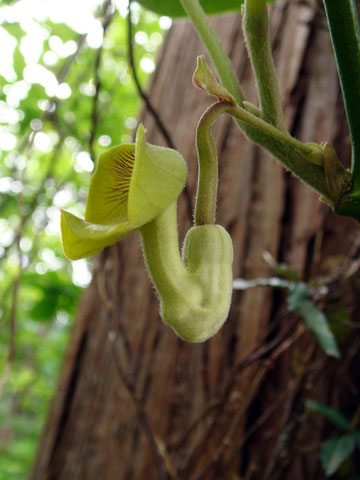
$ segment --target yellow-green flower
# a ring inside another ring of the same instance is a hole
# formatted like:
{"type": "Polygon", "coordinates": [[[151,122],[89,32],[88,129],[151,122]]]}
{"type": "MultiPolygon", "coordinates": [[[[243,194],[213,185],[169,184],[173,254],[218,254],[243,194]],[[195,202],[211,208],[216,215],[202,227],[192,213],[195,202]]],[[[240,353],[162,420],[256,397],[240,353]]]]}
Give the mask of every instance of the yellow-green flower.
{"type": "Polygon", "coordinates": [[[99,252],[107,246],[111,245],[153,219],[174,202],[185,185],[187,169],[183,158],[180,153],[174,150],[149,144],[145,140],[145,128],[141,124],[137,132],[135,144],[120,145],[111,149],[100,156],[98,164],[91,181],[84,220],[66,211],[61,211],[61,227],[63,248],[67,257],[73,260],[93,255],[99,252]]]}

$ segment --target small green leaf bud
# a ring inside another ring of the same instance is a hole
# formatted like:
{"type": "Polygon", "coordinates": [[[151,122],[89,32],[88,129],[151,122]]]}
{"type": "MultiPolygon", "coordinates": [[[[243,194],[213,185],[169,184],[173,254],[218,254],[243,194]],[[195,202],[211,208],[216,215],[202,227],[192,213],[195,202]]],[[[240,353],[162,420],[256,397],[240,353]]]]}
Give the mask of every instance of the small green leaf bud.
{"type": "Polygon", "coordinates": [[[216,79],[213,73],[208,66],[205,60],[205,56],[198,56],[197,61],[197,67],[194,73],[193,78],[193,82],[194,86],[204,91],[208,94],[214,96],[221,102],[226,102],[234,105],[236,104],[235,100],[232,96],[216,79]]]}

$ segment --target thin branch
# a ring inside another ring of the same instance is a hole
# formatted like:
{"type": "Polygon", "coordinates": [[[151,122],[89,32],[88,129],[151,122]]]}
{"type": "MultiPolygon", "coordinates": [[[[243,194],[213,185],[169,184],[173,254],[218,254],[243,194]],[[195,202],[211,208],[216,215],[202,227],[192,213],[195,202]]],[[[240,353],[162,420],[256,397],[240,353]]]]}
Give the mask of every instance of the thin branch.
{"type": "Polygon", "coordinates": [[[16,324],[17,302],[19,289],[21,281],[22,274],[22,270],[21,253],[20,254],[18,271],[17,273],[12,290],[11,305],[11,309],[9,319],[9,338],[8,353],[4,369],[2,374],[0,378],[0,398],[1,398],[3,389],[8,379],[11,369],[15,355],[16,349],[15,336],[16,338],[16,324]]]}
{"type": "MultiPolygon", "coordinates": [[[[57,82],[60,84],[64,82],[83,45],[85,41],[87,34],[80,34],[77,39],[76,44],[77,44],[75,52],[68,58],[64,64],[60,69],[56,75],[57,82]]],[[[48,99],[48,105],[46,110],[41,115],[40,119],[43,123],[49,119],[52,119],[54,115],[54,109],[59,103],[59,101],[55,96],[48,99]]],[[[23,139],[17,150],[18,153],[24,150],[26,147],[30,150],[32,146],[35,136],[35,132],[31,131],[23,139]]]]}
{"type": "Polygon", "coordinates": [[[169,450],[178,450],[186,444],[190,437],[195,431],[203,422],[203,421],[207,419],[209,414],[215,409],[219,408],[222,405],[221,400],[217,399],[209,403],[196,419],[193,421],[181,437],[173,442],[168,446],[169,450]]]}
{"type": "MultiPolygon", "coordinates": [[[[84,43],[87,35],[85,34],[80,34],[77,39],[77,46],[75,52],[70,56],[68,58],[56,75],[57,81],[60,84],[64,82],[84,43]]],[[[46,120],[51,120],[57,124],[57,117],[54,108],[61,102],[55,97],[51,97],[48,101],[47,109],[43,112],[40,119],[43,124],[46,120]]],[[[23,138],[16,150],[19,155],[26,147],[28,150],[26,155],[29,155],[35,138],[35,134],[39,132],[29,131],[23,138]]],[[[4,198],[0,205],[0,214],[5,207],[7,202],[7,195],[4,194],[4,198]]],[[[14,176],[16,170],[15,166],[10,173],[10,176],[14,176]]]]}
{"type": "MultiPolygon", "coordinates": [[[[21,248],[20,244],[24,228],[23,202],[24,198],[22,190],[18,196],[18,212],[20,223],[15,241],[18,255],[18,269],[12,290],[11,305],[9,320],[9,341],[7,358],[3,372],[0,379],[0,397],[1,397],[3,388],[8,379],[15,356],[16,348],[16,322],[17,312],[18,296],[23,270],[23,262],[21,248]]],[[[24,168],[21,173],[21,182],[24,183],[26,172],[26,168],[24,168]]]]}
{"type": "Polygon", "coordinates": [[[94,143],[98,124],[99,120],[98,103],[99,94],[102,87],[101,77],[99,76],[101,61],[102,63],[103,46],[104,40],[108,29],[111,23],[114,18],[116,11],[112,4],[112,0],[105,0],[105,1],[102,7],[103,15],[102,25],[103,33],[103,40],[100,46],[97,50],[95,58],[94,71],[95,94],[93,98],[91,118],[91,127],[89,137],[89,148],[90,156],[95,164],[94,143]]]}

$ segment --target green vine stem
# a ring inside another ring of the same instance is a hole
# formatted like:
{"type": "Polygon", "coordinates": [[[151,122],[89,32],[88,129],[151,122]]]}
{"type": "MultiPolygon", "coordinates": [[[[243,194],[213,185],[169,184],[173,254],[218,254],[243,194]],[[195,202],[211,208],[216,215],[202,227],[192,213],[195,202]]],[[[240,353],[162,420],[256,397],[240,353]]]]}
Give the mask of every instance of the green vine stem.
{"type": "Polygon", "coordinates": [[[261,111],[265,121],[284,131],[286,130],[284,125],[280,91],[279,88],[277,75],[272,55],[269,34],[269,23],[267,9],[266,0],[245,0],[243,22],[243,29],[249,55],[257,84],[261,111]]]}
{"type": "Polygon", "coordinates": [[[194,217],[196,225],[209,224],[215,223],[218,174],[218,161],[215,143],[211,134],[211,126],[219,115],[224,112],[224,107],[229,104],[225,102],[217,102],[209,107],[201,117],[197,127],[196,138],[196,142],[198,157],[199,167],[197,192],[194,217]]]}
{"type": "MultiPolygon", "coordinates": [[[[338,160],[335,150],[327,143],[319,145],[315,143],[303,143],[297,140],[287,133],[262,119],[258,108],[248,102],[244,101],[242,107],[237,104],[232,96],[220,85],[207,65],[204,57],[199,55],[196,69],[193,76],[193,83],[196,87],[217,98],[218,102],[211,106],[204,114],[199,123],[197,134],[197,140],[200,172],[198,190],[209,188],[206,182],[206,175],[201,174],[211,167],[206,164],[208,157],[213,158],[212,165],[216,169],[216,151],[210,131],[211,125],[220,113],[228,113],[236,119],[240,127],[251,141],[265,148],[284,164],[284,166],[322,195],[324,201],[334,208],[343,207],[343,200],[348,193],[351,182],[351,175],[338,160]]],[[[201,218],[196,214],[197,221],[202,220],[203,203],[208,202],[208,195],[204,195],[204,200],[198,196],[201,205],[197,206],[201,218]]],[[[212,190],[216,191],[217,175],[217,169],[211,175],[212,190]]],[[[210,213],[214,211],[215,205],[213,201],[210,213]]]]}
{"type": "Polygon", "coordinates": [[[206,47],[221,80],[226,89],[233,95],[237,102],[241,105],[245,97],[242,91],[236,74],[234,71],[229,58],[224,50],[222,45],[217,35],[213,29],[209,21],[198,0],[180,0],[181,3],[184,9],[193,23],[201,39],[206,47]]]}
{"type": "Polygon", "coordinates": [[[297,176],[326,198],[331,201],[332,197],[327,187],[324,175],[324,171],[322,167],[311,162],[310,157],[315,154],[313,148],[304,144],[287,134],[282,132],[276,128],[242,109],[237,106],[230,108],[229,113],[241,120],[254,127],[251,132],[251,139],[265,148],[283,163],[284,166],[290,170],[297,176]]]}
{"type": "MultiPolygon", "coordinates": [[[[223,106],[236,120],[238,125],[253,142],[262,146],[282,162],[284,166],[322,195],[322,199],[339,213],[359,218],[360,194],[360,170],[358,179],[356,174],[360,168],[360,163],[357,159],[359,150],[355,133],[360,131],[360,116],[356,116],[360,106],[360,71],[359,28],[356,15],[354,0],[324,0],[330,24],[334,26],[332,34],[336,55],[342,58],[343,66],[339,68],[353,143],[353,152],[352,171],[354,178],[354,190],[350,193],[350,187],[345,188],[340,197],[333,193],[339,187],[329,189],[329,185],[334,183],[328,180],[334,173],[324,173],[324,156],[320,146],[313,144],[302,144],[284,131],[277,80],[272,82],[272,87],[265,93],[265,84],[266,76],[264,72],[257,72],[254,64],[254,72],[257,79],[263,119],[259,117],[256,107],[246,102],[237,78],[216,34],[212,28],[198,0],[180,0],[196,29],[213,61],[223,85],[235,98],[237,106],[227,104],[223,106]],[[356,69],[352,70],[352,55],[355,59],[356,69]],[[350,26],[350,31],[344,32],[343,25],[350,26]],[[350,40],[351,48],[345,47],[350,40]]],[[[264,8],[263,0],[246,0],[252,10],[251,15],[261,23],[268,22],[264,8]]],[[[266,62],[272,76],[276,75],[270,51],[268,51],[266,62]]],[[[258,40],[262,49],[265,36],[259,35],[257,40],[254,33],[254,42],[258,40]]],[[[341,185],[345,184],[348,178],[342,171],[341,185]]],[[[248,48],[251,49],[252,40],[248,39],[248,48]]],[[[247,29],[249,37],[249,25],[243,25],[247,29]]],[[[261,61],[259,56],[255,63],[261,61]]]]}
{"type": "Polygon", "coordinates": [[[323,155],[321,147],[315,144],[305,144],[297,140],[286,133],[269,124],[263,120],[237,105],[232,105],[227,103],[223,110],[235,117],[247,127],[244,130],[252,141],[268,150],[271,153],[288,169],[299,178],[309,185],[324,197],[323,199],[333,207],[337,199],[329,190],[324,173],[323,160],[323,155]]]}
{"type": "Polygon", "coordinates": [[[353,194],[360,194],[360,87],[360,29],[355,0],[324,0],[325,8],[336,59],[344,101],[350,131],[352,146],[352,160],[353,194]]]}

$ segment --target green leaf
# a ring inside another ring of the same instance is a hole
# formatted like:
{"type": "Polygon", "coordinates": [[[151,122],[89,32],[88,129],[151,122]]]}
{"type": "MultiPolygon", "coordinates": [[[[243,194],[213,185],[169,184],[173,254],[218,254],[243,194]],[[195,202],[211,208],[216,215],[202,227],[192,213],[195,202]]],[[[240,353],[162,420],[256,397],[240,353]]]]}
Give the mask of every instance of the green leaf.
{"type": "MultiPolygon", "coordinates": [[[[152,11],[161,15],[165,15],[171,17],[182,17],[186,16],[186,15],[181,5],[179,0],[174,1],[164,0],[139,0],[138,4],[139,3],[144,7],[152,11]]],[[[210,14],[214,14],[222,12],[239,10],[241,5],[244,1],[236,0],[201,0],[200,2],[206,13],[210,14]]]]}
{"type": "Polygon", "coordinates": [[[1,26],[11,35],[17,39],[18,41],[27,33],[21,27],[19,22],[10,22],[4,21],[1,26]]]}
{"type": "Polygon", "coordinates": [[[348,435],[344,435],[326,440],[323,444],[320,451],[320,458],[326,475],[329,476],[336,472],[344,460],[348,458],[351,454],[354,448],[354,440],[352,436],[348,435]]]}
{"type": "Polygon", "coordinates": [[[16,74],[18,78],[22,78],[23,76],[23,71],[26,65],[24,57],[21,52],[20,49],[19,44],[15,49],[13,55],[13,66],[16,74]]]}
{"type": "Polygon", "coordinates": [[[345,417],[338,411],[319,402],[309,399],[306,402],[306,407],[310,410],[314,412],[319,413],[324,417],[332,422],[336,426],[344,430],[348,430],[350,428],[350,424],[349,420],[345,417]]]}
{"type": "Polygon", "coordinates": [[[307,299],[298,310],[308,327],[312,330],[319,344],[325,353],[330,356],[334,356],[336,358],[340,358],[341,356],[339,349],[334,336],[328,325],[325,315],[318,309],[314,303],[307,299]]]}
{"type": "MultiPolygon", "coordinates": [[[[184,17],[186,15],[181,5],[179,0],[172,1],[166,0],[138,0],[138,3],[144,7],[160,15],[163,15],[171,17],[184,17]]],[[[200,3],[207,14],[215,14],[233,11],[238,11],[243,3],[243,0],[200,0],[200,3]]],[[[268,0],[270,4],[275,0],[268,0]]]]}
{"type": "Polygon", "coordinates": [[[295,282],[300,282],[301,280],[301,275],[299,271],[285,264],[278,264],[273,267],[273,271],[275,275],[282,279],[295,282]]]}
{"type": "Polygon", "coordinates": [[[216,79],[213,73],[208,66],[206,62],[205,57],[202,55],[197,57],[197,67],[194,73],[192,81],[194,86],[204,91],[209,95],[215,96],[219,101],[227,102],[234,105],[236,103],[234,98],[230,94],[216,79]]]}
{"type": "Polygon", "coordinates": [[[326,308],[325,314],[328,320],[329,325],[337,341],[341,341],[346,339],[352,332],[350,325],[351,323],[351,319],[348,311],[344,308],[340,306],[333,306],[327,310],[326,308]]]}
{"type": "Polygon", "coordinates": [[[289,290],[289,294],[287,300],[287,307],[290,312],[298,312],[299,310],[307,300],[308,294],[307,285],[301,282],[297,282],[299,283],[294,284],[292,288],[289,290]]]}
{"type": "Polygon", "coordinates": [[[56,312],[57,308],[57,298],[51,298],[45,297],[38,302],[37,302],[31,310],[30,315],[34,320],[39,321],[48,321],[52,320],[56,312]]]}
{"type": "Polygon", "coordinates": [[[290,289],[287,301],[289,311],[299,313],[307,325],[314,333],[319,344],[325,353],[336,358],[340,358],[341,356],[334,336],[329,326],[326,318],[323,312],[319,310],[313,302],[308,299],[308,293],[306,283],[298,282],[290,289]]]}

